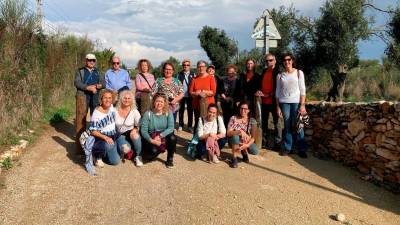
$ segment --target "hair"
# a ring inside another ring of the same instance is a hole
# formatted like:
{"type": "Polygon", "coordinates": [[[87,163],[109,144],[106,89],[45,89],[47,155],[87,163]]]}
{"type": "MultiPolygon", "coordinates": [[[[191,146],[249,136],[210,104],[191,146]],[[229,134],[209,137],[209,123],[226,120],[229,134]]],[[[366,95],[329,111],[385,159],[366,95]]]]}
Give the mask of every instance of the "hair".
{"type": "Polygon", "coordinates": [[[182,67],[183,65],[183,64],[187,62],[191,63],[189,59],[184,59],[182,62],[182,67]]]}
{"type": "Polygon", "coordinates": [[[166,95],[161,93],[156,93],[153,98],[152,101],[152,103],[151,108],[153,112],[154,110],[154,105],[157,98],[163,98],[164,100],[165,106],[164,104],[163,114],[164,114],[168,115],[169,107],[168,100],[166,95]]]}
{"type": "Polygon", "coordinates": [[[175,68],[173,64],[169,62],[165,62],[162,66],[162,70],[161,73],[163,74],[164,71],[167,65],[171,66],[174,72],[175,70],[175,68]]]}
{"type": "Polygon", "coordinates": [[[257,70],[256,69],[256,65],[257,67],[256,62],[253,58],[250,58],[246,60],[245,69],[246,72],[247,70],[247,64],[250,60],[251,61],[254,63],[253,71],[257,70]]]}
{"type": "Polygon", "coordinates": [[[99,96],[100,104],[101,106],[101,102],[105,94],[110,93],[112,95],[112,99],[114,102],[115,97],[116,97],[114,92],[112,90],[108,89],[103,89],[102,91],[101,89],[99,96]]]}
{"type": "Polygon", "coordinates": [[[241,106],[246,105],[247,105],[249,109],[248,114],[249,119],[251,116],[252,110],[250,108],[250,102],[246,100],[242,100],[244,101],[240,101],[238,107],[239,111],[238,109],[238,115],[241,116],[240,114],[240,110],[241,106]]]}
{"type": "Polygon", "coordinates": [[[228,72],[229,69],[233,68],[235,71],[236,73],[238,70],[237,66],[233,64],[229,64],[226,68],[226,72],[228,72]]]}
{"type": "Polygon", "coordinates": [[[123,98],[127,95],[130,95],[132,100],[131,103],[131,105],[132,109],[136,109],[137,108],[136,106],[135,97],[131,91],[129,90],[125,90],[121,92],[120,92],[118,96],[117,109],[121,107],[122,103],[121,103],[123,98]]]}
{"type": "Polygon", "coordinates": [[[143,72],[141,68],[141,64],[145,62],[146,63],[147,63],[149,70],[150,71],[152,70],[152,66],[151,62],[147,59],[140,59],[137,64],[137,67],[138,71],[142,73],[143,72]]]}
{"type": "Polygon", "coordinates": [[[207,112],[210,108],[216,108],[217,110],[217,115],[218,113],[218,108],[216,104],[214,103],[210,103],[207,108],[207,112]]]}
{"type": "Polygon", "coordinates": [[[207,63],[203,60],[199,60],[197,63],[197,67],[199,67],[200,64],[205,64],[207,67],[207,63]]]}
{"type": "Polygon", "coordinates": [[[288,53],[284,53],[282,56],[282,62],[284,62],[285,57],[290,57],[292,60],[292,66],[293,68],[297,68],[297,66],[294,55],[292,53],[286,52],[288,53]]]}
{"type": "Polygon", "coordinates": [[[265,55],[265,58],[269,57],[269,56],[274,58],[276,61],[276,58],[274,54],[270,53],[269,53],[265,55]]]}

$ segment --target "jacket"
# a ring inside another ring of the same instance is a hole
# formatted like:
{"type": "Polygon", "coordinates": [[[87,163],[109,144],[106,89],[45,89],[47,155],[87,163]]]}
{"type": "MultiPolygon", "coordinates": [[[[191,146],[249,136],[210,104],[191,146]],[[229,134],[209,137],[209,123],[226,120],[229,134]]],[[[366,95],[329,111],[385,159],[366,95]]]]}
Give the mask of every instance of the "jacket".
{"type": "MultiPolygon", "coordinates": [[[[86,69],[87,71],[86,67],[82,67],[77,70],[75,76],[74,84],[77,89],[76,95],[83,95],[91,93],[89,92],[86,91],[86,87],[88,86],[85,82],[84,77],[84,73],[86,69]]],[[[96,67],[95,69],[94,67],[93,72],[97,72],[99,76],[99,84],[102,84],[102,89],[105,88],[105,81],[104,77],[96,67]]]]}

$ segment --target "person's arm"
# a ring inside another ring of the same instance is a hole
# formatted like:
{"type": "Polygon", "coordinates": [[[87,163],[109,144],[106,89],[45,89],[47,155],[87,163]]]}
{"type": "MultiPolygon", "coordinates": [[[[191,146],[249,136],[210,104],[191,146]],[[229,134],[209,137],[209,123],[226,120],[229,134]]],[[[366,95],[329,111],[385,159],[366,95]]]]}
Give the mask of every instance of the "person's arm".
{"type": "Polygon", "coordinates": [[[217,135],[218,139],[224,138],[226,135],[226,130],[223,119],[221,116],[218,116],[217,119],[217,123],[219,124],[219,128],[218,133],[217,135]]]}
{"type": "Polygon", "coordinates": [[[132,84],[132,80],[131,82],[130,76],[128,72],[129,71],[124,70],[126,75],[125,76],[125,81],[126,85],[129,89],[130,90],[131,90],[133,85],[132,84]]]}
{"type": "Polygon", "coordinates": [[[235,119],[235,116],[232,116],[230,119],[229,123],[228,121],[228,125],[227,136],[230,137],[231,137],[235,135],[239,135],[241,134],[240,130],[234,130],[232,127],[233,124],[235,119]]]}
{"type": "Polygon", "coordinates": [[[208,138],[209,137],[209,133],[204,133],[204,126],[203,121],[201,117],[199,117],[198,125],[197,134],[200,140],[204,140],[208,138]]]}
{"type": "Polygon", "coordinates": [[[145,83],[147,82],[142,78],[140,74],[137,74],[135,78],[136,91],[140,91],[140,92],[144,91],[145,87],[147,89],[144,84],[145,83]]]}
{"type": "Polygon", "coordinates": [[[198,96],[196,92],[194,90],[195,80],[194,78],[190,84],[189,89],[189,94],[193,97],[194,97],[198,96]]]}
{"type": "Polygon", "coordinates": [[[149,125],[150,127],[149,120],[149,114],[151,113],[150,111],[146,111],[142,117],[141,121],[140,132],[143,138],[147,141],[151,143],[152,139],[150,135],[149,134],[149,125]]]}
{"type": "Polygon", "coordinates": [[[111,81],[109,77],[109,73],[111,72],[107,71],[105,74],[105,85],[106,83],[105,87],[108,89],[112,89],[112,85],[111,81]]]}
{"type": "Polygon", "coordinates": [[[280,78],[278,78],[282,75],[280,73],[277,77],[276,82],[276,90],[275,95],[276,103],[277,107],[276,108],[278,116],[281,117],[283,116],[282,113],[279,103],[280,94],[281,90],[281,85],[280,78]]]}
{"type": "Polygon", "coordinates": [[[177,84],[178,94],[174,99],[172,102],[174,104],[180,102],[180,101],[184,96],[184,92],[182,83],[177,79],[176,80],[177,84]]]}
{"type": "Polygon", "coordinates": [[[168,112],[167,123],[167,127],[164,131],[160,133],[160,137],[163,138],[164,138],[170,134],[173,133],[174,129],[174,121],[173,114],[172,112],[168,112]]]}
{"type": "Polygon", "coordinates": [[[82,91],[86,91],[88,85],[87,85],[83,82],[84,76],[84,70],[82,74],[82,71],[84,69],[78,69],[75,75],[75,77],[74,84],[77,89],[82,91]]]}
{"type": "Polygon", "coordinates": [[[302,72],[300,69],[299,74],[299,78],[298,84],[299,82],[300,98],[300,106],[299,111],[301,114],[305,114],[306,112],[305,103],[306,97],[306,93],[305,82],[303,70],[302,72]]]}

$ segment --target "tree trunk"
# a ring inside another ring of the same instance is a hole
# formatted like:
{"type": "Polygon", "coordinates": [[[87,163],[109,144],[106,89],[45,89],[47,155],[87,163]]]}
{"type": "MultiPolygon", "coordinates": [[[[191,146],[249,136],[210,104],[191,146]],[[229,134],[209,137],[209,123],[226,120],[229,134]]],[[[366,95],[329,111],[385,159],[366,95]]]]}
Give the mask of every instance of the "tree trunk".
{"type": "Polygon", "coordinates": [[[329,92],[328,91],[328,96],[326,100],[326,101],[335,102],[342,102],[343,98],[343,95],[345,87],[345,82],[347,75],[346,73],[342,73],[334,72],[336,73],[331,73],[331,76],[333,84],[329,92]]]}

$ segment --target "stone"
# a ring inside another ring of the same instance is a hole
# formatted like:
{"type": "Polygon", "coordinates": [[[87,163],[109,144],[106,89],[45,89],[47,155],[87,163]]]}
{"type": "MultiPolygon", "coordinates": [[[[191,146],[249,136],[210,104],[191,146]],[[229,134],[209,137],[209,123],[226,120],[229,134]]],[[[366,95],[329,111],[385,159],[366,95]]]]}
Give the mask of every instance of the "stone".
{"type": "Polygon", "coordinates": [[[357,135],[358,135],[361,130],[365,129],[365,123],[362,121],[358,120],[354,120],[348,124],[348,129],[350,133],[353,137],[357,135]]]}
{"type": "Polygon", "coordinates": [[[377,146],[380,146],[382,144],[385,137],[386,136],[381,133],[378,133],[376,136],[376,142],[375,142],[377,146]]]}
{"type": "Polygon", "coordinates": [[[381,124],[386,124],[388,120],[387,118],[382,118],[378,120],[377,119],[376,123],[381,124]]]}
{"type": "Polygon", "coordinates": [[[372,137],[365,137],[365,138],[361,140],[361,144],[371,144],[375,143],[372,139],[372,137]]]}
{"type": "Polygon", "coordinates": [[[343,144],[336,142],[330,142],[330,144],[329,145],[333,148],[337,150],[342,150],[346,148],[343,144]]]}
{"type": "Polygon", "coordinates": [[[383,148],[379,148],[377,149],[376,150],[376,154],[384,158],[389,160],[393,160],[396,161],[400,159],[400,156],[398,154],[394,154],[391,150],[383,148]]]}
{"type": "Polygon", "coordinates": [[[375,152],[376,150],[376,145],[374,144],[364,144],[364,150],[368,153],[375,152]]]}
{"type": "Polygon", "coordinates": [[[328,130],[329,131],[334,129],[334,126],[332,124],[328,123],[326,124],[322,127],[324,130],[328,130]]]}
{"type": "Polygon", "coordinates": [[[389,113],[390,109],[390,108],[393,103],[387,102],[385,102],[381,104],[380,107],[383,113],[385,114],[389,113]]]}
{"type": "Polygon", "coordinates": [[[353,143],[357,143],[362,140],[365,136],[365,132],[363,131],[362,130],[354,140],[353,143]]]}
{"type": "Polygon", "coordinates": [[[393,117],[390,121],[395,124],[400,125],[400,121],[394,118],[393,117]]]}
{"type": "Polygon", "coordinates": [[[395,146],[397,145],[397,141],[393,139],[385,137],[386,138],[382,141],[385,143],[395,146]]]}
{"type": "Polygon", "coordinates": [[[384,171],[381,169],[376,168],[372,168],[371,170],[371,174],[374,179],[381,182],[383,181],[383,175],[384,171]]]}
{"type": "Polygon", "coordinates": [[[386,131],[385,136],[393,138],[399,138],[400,136],[400,132],[393,130],[387,132],[386,131]]]}
{"type": "Polygon", "coordinates": [[[335,218],[336,220],[340,222],[344,222],[346,219],[344,214],[342,213],[338,213],[335,218]]]}
{"type": "Polygon", "coordinates": [[[392,144],[382,143],[380,147],[381,147],[394,151],[396,151],[396,146],[390,145],[392,144]]]}
{"type": "Polygon", "coordinates": [[[370,168],[365,165],[361,163],[357,165],[357,169],[362,173],[365,174],[369,174],[370,172],[370,168]]]}
{"type": "Polygon", "coordinates": [[[394,127],[395,132],[396,131],[400,131],[400,125],[395,124],[394,127]]]}
{"type": "Polygon", "coordinates": [[[386,124],[386,129],[389,131],[393,129],[393,125],[389,120],[386,124]]]}
{"type": "Polygon", "coordinates": [[[386,124],[379,124],[374,126],[373,125],[373,130],[377,132],[385,132],[386,130],[386,124]]]}
{"type": "Polygon", "coordinates": [[[398,171],[400,171],[400,161],[392,161],[390,162],[385,164],[385,167],[397,172],[398,171]]]}

